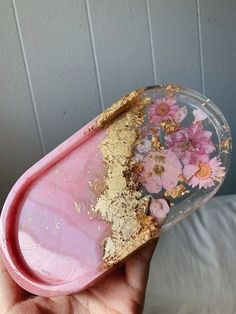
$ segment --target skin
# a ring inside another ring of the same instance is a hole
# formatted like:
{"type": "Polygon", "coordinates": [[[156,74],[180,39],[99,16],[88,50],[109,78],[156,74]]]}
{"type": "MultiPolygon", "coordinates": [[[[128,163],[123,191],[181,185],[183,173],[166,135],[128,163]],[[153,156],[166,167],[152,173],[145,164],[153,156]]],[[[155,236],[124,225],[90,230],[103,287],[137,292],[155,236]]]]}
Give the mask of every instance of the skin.
{"type": "Polygon", "coordinates": [[[151,259],[156,246],[156,242],[140,251],[128,259],[126,263],[103,279],[100,283],[82,292],[67,296],[47,298],[45,297],[33,296],[21,288],[12,280],[1,261],[0,262],[0,313],[3,314],[35,314],[39,313],[50,314],[63,314],[78,313],[82,314],[86,313],[97,314],[136,314],[143,313],[143,309],[151,259]]]}

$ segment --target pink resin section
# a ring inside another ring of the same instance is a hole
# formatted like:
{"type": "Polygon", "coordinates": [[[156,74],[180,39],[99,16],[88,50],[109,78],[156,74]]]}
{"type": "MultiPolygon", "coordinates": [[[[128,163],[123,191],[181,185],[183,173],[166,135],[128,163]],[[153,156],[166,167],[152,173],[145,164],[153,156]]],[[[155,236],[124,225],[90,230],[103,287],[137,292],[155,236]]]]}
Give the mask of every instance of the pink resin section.
{"type": "Polygon", "coordinates": [[[49,168],[31,183],[23,194],[18,204],[14,221],[8,231],[11,235],[8,241],[9,247],[13,247],[11,252],[19,252],[15,256],[11,256],[11,260],[15,260],[15,264],[9,266],[10,271],[14,278],[24,288],[41,295],[54,295],[70,293],[81,290],[99,277],[103,272],[100,267],[102,262],[102,242],[110,233],[110,228],[103,220],[92,213],[91,208],[97,198],[91,186],[95,179],[102,184],[105,173],[104,165],[98,145],[105,136],[105,132],[100,130],[73,150],[62,159],[49,168]]]}
{"type": "Polygon", "coordinates": [[[104,239],[106,231],[106,226],[104,222],[94,217],[91,212],[91,206],[94,200],[94,195],[88,182],[93,182],[96,178],[96,172],[101,178],[102,172],[102,165],[101,158],[98,148],[100,140],[100,134],[94,136],[90,140],[83,143],[68,156],[49,170],[36,181],[27,193],[19,209],[20,213],[18,228],[18,232],[19,248],[23,258],[29,269],[41,279],[52,284],[69,282],[87,274],[96,273],[96,268],[101,262],[101,244],[104,239]]]}

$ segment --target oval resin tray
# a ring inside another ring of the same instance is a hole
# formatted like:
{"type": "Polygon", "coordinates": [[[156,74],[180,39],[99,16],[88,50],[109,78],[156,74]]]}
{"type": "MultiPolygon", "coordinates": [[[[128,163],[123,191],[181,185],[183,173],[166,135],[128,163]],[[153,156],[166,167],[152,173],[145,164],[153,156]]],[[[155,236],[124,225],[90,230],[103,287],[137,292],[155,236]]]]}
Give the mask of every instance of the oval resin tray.
{"type": "Polygon", "coordinates": [[[229,166],[231,143],[229,127],[222,114],[210,100],[197,92],[174,85],[148,87],[132,92],[119,100],[108,109],[29,169],[17,182],[11,191],[5,203],[2,214],[0,228],[2,258],[9,272],[16,282],[25,289],[35,294],[46,296],[67,294],[81,290],[94,283],[137,250],[159,236],[165,231],[192,211],[198,208],[215,194],[221,186],[229,166]]]}

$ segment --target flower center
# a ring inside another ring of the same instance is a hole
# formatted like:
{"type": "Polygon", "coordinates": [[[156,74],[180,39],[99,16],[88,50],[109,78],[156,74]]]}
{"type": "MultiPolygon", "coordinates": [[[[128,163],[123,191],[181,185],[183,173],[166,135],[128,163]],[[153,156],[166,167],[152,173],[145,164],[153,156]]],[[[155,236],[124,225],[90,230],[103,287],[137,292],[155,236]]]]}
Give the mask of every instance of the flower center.
{"type": "Polygon", "coordinates": [[[204,180],[210,178],[211,176],[212,170],[210,166],[208,165],[210,164],[204,163],[199,163],[199,170],[196,172],[195,176],[200,179],[204,180]]]}
{"type": "Polygon", "coordinates": [[[153,170],[155,174],[155,175],[160,176],[164,173],[164,167],[160,165],[155,165],[153,169],[153,170]]]}
{"type": "Polygon", "coordinates": [[[170,109],[170,106],[169,105],[165,103],[162,103],[158,105],[155,111],[157,115],[161,116],[165,116],[169,113],[170,109]]]}
{"type": "Polygon", "coordinates": [[[191,146],[192,148],[192,144],[191,140],[187,140],[185,141],[179,145],[182,150],[185,151],[190,149],[191,146]]]}

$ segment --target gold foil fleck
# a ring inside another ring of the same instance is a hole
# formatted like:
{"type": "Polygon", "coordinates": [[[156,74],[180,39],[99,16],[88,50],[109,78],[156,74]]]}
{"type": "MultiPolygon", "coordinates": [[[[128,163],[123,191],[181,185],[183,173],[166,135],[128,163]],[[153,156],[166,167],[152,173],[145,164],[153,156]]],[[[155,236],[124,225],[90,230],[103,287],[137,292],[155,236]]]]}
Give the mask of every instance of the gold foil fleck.
{"type": "Polygon", "coordinates": [[[179,92],[181,90],[181,86],[174,84],[170,84],[166,86],[166,93],[168,97],[169,95],[169,97],[174,95],[174,94],[179,92]]]}
{"type": "Polygon", "coordinates": [[[170,134],[177,131],[180,127],[180,124],[176,122],[173,120],[165,120],[167,121],[162,121],[160,124],[160,125],[164,130],[167,134],[170,134]]]}
{"type": "Polygon", "coordinates": [[[89,185],[91,190],[97,197],[104,191],[106,186],[105,187],[105,183],[103,179],[104,174],[102,173],[96,173],[96,179],[93,180],[93,182],[89,181],[88,182],[89,185]]]}
{"type": "Polygon", "coordinates": [[[127,96],[125,101],[123,98],[100,118],[99,122],[102,126],[106,125],[106,137],[100,144],[100,150],[107,169],[107,173],[104,184],[105,188],[98,198],[96,203],[92,209],[95,213],[99,213],[102,218],[107,222],[111,224],[111,236],[106,239],[103,244],[104,254],[103,258],[105,266],[109,267],[120,261],[149,240],[157,236],[159,230],[153,219],[145,214],[149,201],[149,197],[143,197],[141,192],[137,188],[137,181],[133,175],[133,167],[139,168],[140,164],[132,162],[133,150],[133,144],[137,141],[138,135],[137,127],[141,125],[144,121],[144,109],[147,103],[147,99],[142,99],[140,93],[134,92],[127,96]],[[125,108],[121,106],[124,101],[126,103],[125,108]],[[110,119],[112,119],[112,123],[107,124],[110,119]],[[126,102],[130,102],[129,106],[126,102]]]}
{"type": "Polygon", "coordinates": [[[78,204],[75,200],[74,202],[74,206],[77,212],[80,213],[81,211],[80,204],[78,204]]]}
{"type": "Polygon", "coordinates": [[[225,152],[229,152],[232,148],[232,140],[233,139],[229,138],[225,140],[221,140],[220,144],[220,148],[225,152]]]}
{"type": "Polygon", "coordinates": [[[130,166],[132,166],[132,169],[133,169],[135,173],[141,174],[143,170],[144,167],[143,166],[141,162],[139,161],[137,161],[132,165],[132,163],[130,163],[130,166]]]}
{"type": "Polygon", "coordinates": [[[189,189],[188,191],[183,184],[180,184],[170,190],[169,191],[165,191],[164,194],[165,197],[169,197],[169,196],[173,198],[174,199],[175,199],[179,197],[183,196],[188,193],[189,193],[189,189]]]}
{"type": "Polygon", "coordinates": [[[183,175],[179,175],[178,177],[181,182],[187,182],[187,180],[185,176],[183,175]]]}
{"type": "Polygon", "coordinates": [[[152,136],[151,143],[153,148],[157,150],[158,151],[162,149],[164,148],[161,146],[161,144],[160,139],[158,137],[154,136],[152,136]]]}
{"type": "MultiPolygon", "coordinates": [[[[105,127],[110,123],[117,117],[123,113],[129,110],[132,106],[136,104],[137,100],[140,99],[140,94],[143,93],[143,89],[139,89],[139,90],[134,91],[127,95],[123,97],[99,115],[95,122],[89,129],[89,131],[91,131],[98,128],[101,128],[105,127]]],[[[150,98],[147,97],[142,100],[145,104],[150,102],[150,98]]]]}

